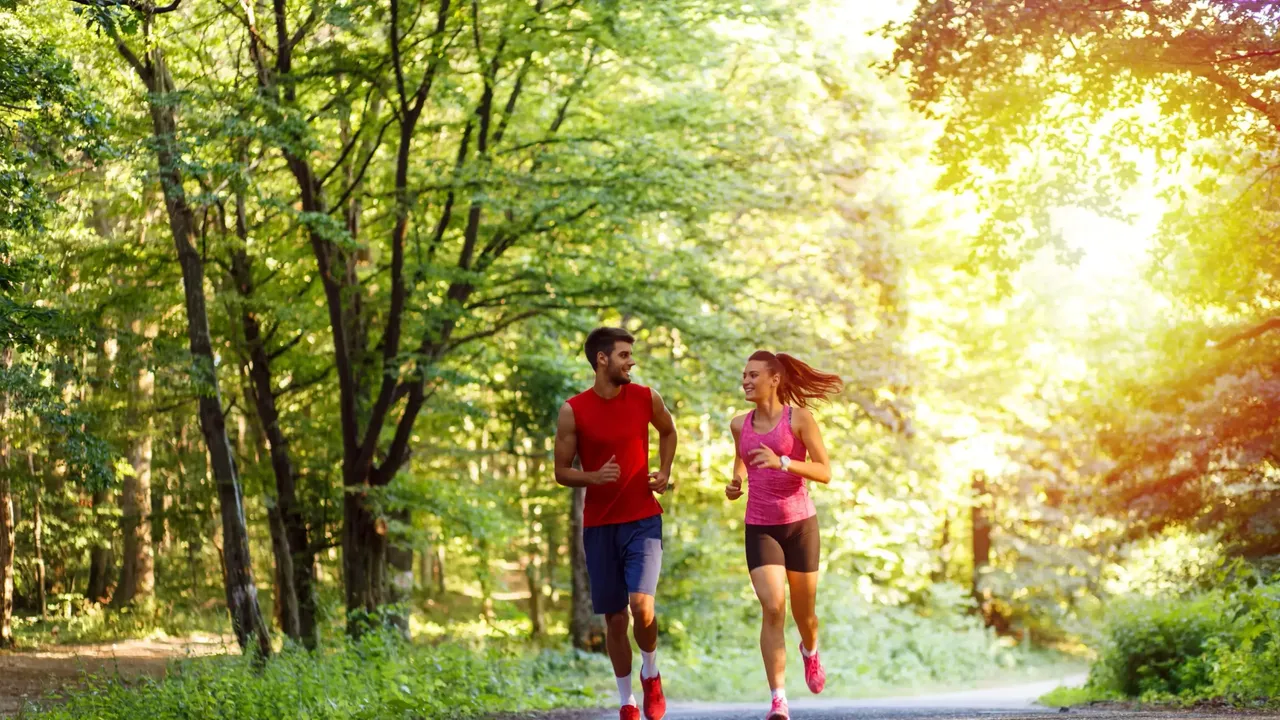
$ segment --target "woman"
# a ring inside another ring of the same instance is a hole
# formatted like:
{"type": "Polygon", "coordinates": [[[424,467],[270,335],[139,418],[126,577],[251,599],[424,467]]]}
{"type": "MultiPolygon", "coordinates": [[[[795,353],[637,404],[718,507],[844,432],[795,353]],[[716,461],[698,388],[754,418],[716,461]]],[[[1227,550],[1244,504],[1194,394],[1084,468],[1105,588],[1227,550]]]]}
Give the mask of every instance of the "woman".
{"type": "Polygon", "coordinates": [[[818,622],[815,611],[820,549],[816,509],[808,494],[805,479],[828,484],[831,476],[828,457],[817,425],[807,406],[812,402],[839,393],[844,387],[839,377],[816,370],[789,355],[758,351],[749,358],[741,380],[746,400],[754,402],[756,409],[730,422],[737,449],[732,481],[726,488],[726,495],[731,501],[743,496],[743,476],[748,482],[746,517],[746,555],[752,583],[763,610],[760,644],[767,678],[772,692],[772,706],[765,720],[786,720],[790,717],[784,688],[785,650],[783,634],[786,602],[784,584],[790,587],[792,613],[801,636],[800,652],[804,661],[807,686],[814,694],[822,692],[826,675],[818,655],[818,622]]]}

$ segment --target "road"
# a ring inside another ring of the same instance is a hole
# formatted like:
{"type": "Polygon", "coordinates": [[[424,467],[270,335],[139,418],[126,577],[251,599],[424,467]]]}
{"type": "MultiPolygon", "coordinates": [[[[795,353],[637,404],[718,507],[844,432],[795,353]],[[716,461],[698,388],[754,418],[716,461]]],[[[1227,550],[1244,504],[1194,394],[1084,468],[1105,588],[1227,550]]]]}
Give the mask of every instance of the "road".
{"type": "MultiPolygon", "coordinates": [[[[1053,717],[1074,720],[1113,718],[1158,720],[1165,718],[1188,720],[1199,718],[1223,718],[1222,714],[1206,712],[1138,712],[1103,709],[1062,712],[1054,708],[1045,708],[1034,704],[1037,698],[1061,685],[1081,686],[1086,677],[1078,676],[1053,681],[1000,688],[931,695],[854,700],[817,698],[810,696],[792,697],[790,703],[793,720],[1048,720],[1053,717]]],[[[666,720],[762,720],[768,707],[762,700],[754,703],[670,703],[666,720]]],[[[589,715],[586,720],[616,720],[618,716],[616,708],[589,715]]]]}

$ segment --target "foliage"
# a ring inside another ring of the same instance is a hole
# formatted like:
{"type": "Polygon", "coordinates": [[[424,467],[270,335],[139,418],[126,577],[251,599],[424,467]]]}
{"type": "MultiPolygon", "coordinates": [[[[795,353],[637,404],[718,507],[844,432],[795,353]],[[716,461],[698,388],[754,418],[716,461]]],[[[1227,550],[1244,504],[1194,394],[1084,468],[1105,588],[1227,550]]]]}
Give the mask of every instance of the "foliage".
{"type": "Polygon", "coordinates": [[[224,612],[188,603],[159,602],[147,600],[131,606],[115,609],[87,602],[81,596],[58,597],[50,617],[44,619],[35,616],[21,619],[15,628],[19,648],[33,650],[46,646],[107,643],[134,638],[165,637],[187,637],[197,634],[214,634],[222,637],[231,630],[224,612]]]}
{"type": "MultiPolygon", "coordinates": [[[[842,658],[828,664],[828,690],[834,697],[863,697],[875,694],[966,687],[980,681],[998,679],[1012,683],[1037,679],[1054,671],[1079,667],[1079,661],[1053,653],[1045,653],[1001,641],[972,611],[973,600],[963,588],[939,583],[919,605],[886,607],[861,599],[849,579],[827,574],[820,585],[818,613],[822,623],[821,646],[827,658],[842,658]]],[[[666,676],[672,695],[707,699],[760,696],[759,609],[749,585],[741,583],[728,592],[716,592],[714,604],[704,597],[676,598],[664,604],[663,615],[669,628],[664,635],[664,663],[673,663],[678,670],[666,676]]],[[[793,645],[788,652],[788,675],[803,678],[803,667],[793,645]]],[[[796,637],[789,626],[787,638],[796,637]]]]}
{"type": "Polygon", "coordinates": [[[1214,572],[1219,581],[1214,588],[1177,597],[1132,598],[1114,605],[1107,618],[1099,660],[1092,670],[1084,693],[1077,695],[1078,700],[1108,697],[1131,697],[1145,700],[1191,702],[1220,699],[1241,706],[1276,703],[1277,689],[1274,669],[1280,652],[1280,585],[1275,578],[1265,579],[1241,565],[1233,563],[1214,572]]]}
{"type": "Polygon", "coordinates": [[[891,66],[903,71],[918,107],[939,115],[948,126],[934,153],[947,170],[942,185],[978,197],[982,222],[969,247],[974,269],[992,268],[1004,282],[1041,247],[1051,244],[1060,255],[1074,255],[1052,219],[1054,211],[1082,206],[1113,217],[1154,216],[1148,287],[1139,302],[1168,308],[1157,323],[1133,328],[1139,362],[1101,377],[1078,412],[1100,433],[1093,456],[1112,464],[1092,473],[1090,494],[1097,511],[1127,522],[1130,537],[1158,533],[1170,523],[1223,532],[1234,552],[1260,558],[1276,553],[1272,412],[1271,341],[1265,335],[1274,306],[1276,258],[1260,239],[1274,234],[1273,160],[1279,143],[1274,51],[1275,9],[1222,1],[1121,2],[1105,5],[1075,0],[1008,11],[1002,3],[925,1],[893,31],[898,46],[891,66]],[[1243,323],[1255,332],[1234,332],[1243,323]]]}
{"type": "Polygon", "coordinates": [[[131,687],[106,677],[92,680],[88,691],[73,694],[66,704],[22,715],[47,720],[150,718],[161,720],[194,717],[233,717],[242,720],[275,720],[283,718],[471,718],[487,713],[594,704],[597,691],[583,679],[606,676],[601,658],[549,651],[538,654],[503,651],[477,652],[470,648],[449,644],[428,646],[408,645],[397,639],[374,634],[357,643],[348,642],[332,651],[314,654],[299,650],[282,653],[262,672],[244,658],[232,657],[187,661],[175,665],[167,678],[131,687]]]}

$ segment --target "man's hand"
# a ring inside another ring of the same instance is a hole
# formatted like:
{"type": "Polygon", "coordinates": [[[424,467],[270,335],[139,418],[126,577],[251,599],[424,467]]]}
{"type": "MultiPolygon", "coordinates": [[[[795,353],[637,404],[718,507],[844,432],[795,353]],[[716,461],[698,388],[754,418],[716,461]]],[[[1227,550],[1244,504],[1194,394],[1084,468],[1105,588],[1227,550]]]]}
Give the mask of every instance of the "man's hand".
{"type": "Polygon", "coordinates": [[[733,501],[739,499],[744,494],[742,489],[743,479],[741,476],[735,476],[725,489],[725,493],[728,500],[733,501]]]}
{"type": "Polygon", "coordinates": [[[614,455],[598,470],[590,475],[592,485],[600,485],[615,482],[620,478],[620,467],[616,461],[616,455],[614,455]]]}
{"type": "Polygon", "coordinates": [[[668,472],[659,471],[649,472],[649,487],[652,492],[659,494],[663,494],[669,489],[674,489],[674,484],[670,483],[668,472]]]}

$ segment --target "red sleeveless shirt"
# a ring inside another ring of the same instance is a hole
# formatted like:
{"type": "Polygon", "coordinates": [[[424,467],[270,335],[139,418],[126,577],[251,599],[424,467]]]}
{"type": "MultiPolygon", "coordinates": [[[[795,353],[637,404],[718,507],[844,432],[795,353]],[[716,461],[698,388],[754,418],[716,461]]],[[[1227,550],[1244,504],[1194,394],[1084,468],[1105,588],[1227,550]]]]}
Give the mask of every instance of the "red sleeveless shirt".
{"type": "Polygon", "coordinates": [[[622,385],[618,395],[610,399],[603,398],[591,388],[569,399],[576,425],[577,451],[583,471],[593,472],[600,469],[612,456],[620,468],[620,477],[615,482],[587,487],[584,511],[584,528],[631,522],[662,514],[662,509],[648,486],[649,460],[649,426],[652,416],[652,396],[649,388],[635,384],[622,385]]]}

